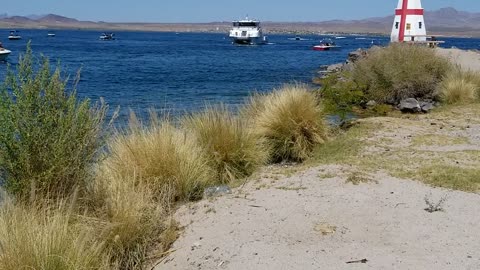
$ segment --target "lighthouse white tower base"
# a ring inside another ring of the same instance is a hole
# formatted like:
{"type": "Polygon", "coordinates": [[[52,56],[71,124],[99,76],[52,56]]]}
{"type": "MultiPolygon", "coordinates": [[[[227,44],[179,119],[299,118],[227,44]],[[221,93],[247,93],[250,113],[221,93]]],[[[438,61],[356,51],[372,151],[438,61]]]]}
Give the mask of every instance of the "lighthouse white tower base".
{"type": "Polygon", "coordinates": [[[422,7],[420,0],[399,0],[397,8],[395,13],[395,17],[392,29],[391,38],[391,42],[418,41],[426,41],[426,31],[424,19],[424,10],[422,7]]]}

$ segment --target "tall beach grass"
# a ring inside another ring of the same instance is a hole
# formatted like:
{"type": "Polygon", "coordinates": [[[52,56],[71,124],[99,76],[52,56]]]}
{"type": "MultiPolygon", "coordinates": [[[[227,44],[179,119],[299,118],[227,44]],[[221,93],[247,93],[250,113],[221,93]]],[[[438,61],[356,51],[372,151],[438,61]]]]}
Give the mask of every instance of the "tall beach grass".
{"type": "Polygon", "coordinates": [[[191,135],[175,127],[166,120],[160,120],[153,114],[149,126],[142,125],[133,114],[130,121],[130,127],[127,133],[118,133],[108,144],[110,154],[103,164],[122,179],[134,176],[138,182],[151,188],[156,196],[163,195],[166,189],[171,192],[172,201],[181,200],[188,200],[201,198],[204,189],[212,180],[212,171],[209,166],[207,158],[202,149],[191,135]]]}
{"type": "Polygon", "coordinates": [[[161,244],[160,237],[161,233],[166,229],[166,225],[165,221],[168,220],[168,202],[156,201],[153,191],[148,185],[148,183],[139,183],[134,175],[127,177],[119,175],[106,167],[102,167],[103,171],[98,174],[95,189],[95,194],[99,201],[95,210],[95,217],[100,221],[96,225],[98,228],[98,235],[105,243],[106,248],[110,255],[110,261],[115,269],[142,269],[146,262],[151,248],[161,244]]]}
{"type": "Polygon", "coordinates": [[[62,270],[76,269],[80,270],[101,269],[111,269],[109,255],[106,251],[104,243],[96,237],[94,229],[83,222],[63,204],[57,207],[41,204],[30,206],[9,202],[3,204],[0,208],[0,269],[8,270],[29,269],[62,270]]]}
{"type": "Polygon", "coordinates": [[[192,132],[196,140],[208,157],[209,163],[216,173],[216,183],[228,183],[234,180],[250,176],[259,166],[266,164],[268,157],[268,153],[261,142],[262,138],[256,135],[247,125],[248,123],[241,118],[236,116],[224,106],[219,106],[215,107],[208,107],[205,111],[185,117],[183,121],[183,125],[188,132],[192,132]]]}
{"type": "Polygon", "coordinates": [[[441,101],[448,104],[463,104],[476,102],[480,101],[480,75],[478,72],[470,71],[465,71],[457,67],[445,76],[439,86],[439,96],[441,101]]]}
{"type": "Polygon", "coordinates": [[[315,146],[324,142],[327,137],[327,129],[322,108],[314,93],[304,85],[296,84],[298,85],[287,85],[268,94],[258,94],[252,97],[247,105],[243,116],[251,120],[252,128],[260,137],[264,138],[267,147],[270,151],[270,157],[273,162],[290,161],[302,161],[308,158],[315,146]]]}

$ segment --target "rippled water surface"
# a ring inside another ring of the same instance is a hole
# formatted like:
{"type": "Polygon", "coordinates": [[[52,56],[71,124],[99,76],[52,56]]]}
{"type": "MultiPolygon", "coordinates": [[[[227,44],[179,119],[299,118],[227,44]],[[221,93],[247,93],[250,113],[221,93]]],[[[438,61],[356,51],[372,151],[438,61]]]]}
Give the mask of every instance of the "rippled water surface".
{"type": "MultiPolygon", "coordinates": [[[[311,46],[316,44],[323,37],[319,36],[302,36],[308,40],[297,41],[286,35],[269,35],[270,44],[262,46],[233,46],[225,34],[181,33],[126,32],[116,32],[117,41],[100,41],[98,38],[101,33],[92,31],[56,31],[56,38],[47,38],[47,31],[35,30],[21,30],[23,39],[19,41],[7,41],[8,30],[0,30],[0,39],[5,47],[13,51],[9,58],[8,62],[13,65],[17,63],[19,54],[24,51],[28,40],[32,40],[32,48],[37,55],[44,54],[54,62],[58,60],[66,73],[73,74],[81,67],[81,81],[78,87],[79,95],[97,100],[102,96],[111,107],[121,106],[120,122],[124,120],[129,108],[139,112],[142,116],[151,107],[161,110],[167,109],[174,114],[201,109],[206,103],[217,103],[222,102],[229,105],[241,104],[245,98],[254,91],[269,91],[285,83],[294,82],[310,82],[320,66],[344,61],[349,52],[358,48],[367,48],[373,44],[382,45],[387,44],[388,37],[369,37],[349,36],[335,41],[343,48],[339,51],[321,52],[311,50],[311,46]]],[[[450,39],[446,39],[445,47],[453,46],[466,49],[478,49],[480,44],[478,39],[450,39]]],[[[3,82],[7,65],[0,63],[0,77],[3,82]]]]}

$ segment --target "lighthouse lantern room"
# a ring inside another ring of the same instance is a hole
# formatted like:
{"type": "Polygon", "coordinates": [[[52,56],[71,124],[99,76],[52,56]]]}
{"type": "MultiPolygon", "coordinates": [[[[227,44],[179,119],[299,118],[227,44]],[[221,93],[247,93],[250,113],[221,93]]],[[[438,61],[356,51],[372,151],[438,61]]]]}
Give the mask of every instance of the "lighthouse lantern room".
{"type": "Polygon", "coordinates": [[[424,10],[421,4],[421,0],[399,0],[397,8],[395,11],[395,17],[391,35],[391,42],[406,42],[404,41],[413,42],[425,42],[427,39],[424,18],[424,10]]]}

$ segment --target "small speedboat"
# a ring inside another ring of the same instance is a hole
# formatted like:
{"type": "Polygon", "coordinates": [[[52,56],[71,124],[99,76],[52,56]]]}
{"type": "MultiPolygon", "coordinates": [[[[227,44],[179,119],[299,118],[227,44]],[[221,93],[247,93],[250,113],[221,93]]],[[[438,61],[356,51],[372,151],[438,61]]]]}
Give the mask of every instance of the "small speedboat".
{"type": "Polygon", "coordinates": [[[103,33],[100,37],[99,39],[105,41],[115,40],[115,37],[114,33],[103,33]]]}
{"type": "Polygon", "coordinates": [[[330,39],[325,39],[321,41],[320,44],[316,45],[312,47],[313,50],[322,51],[337,50],[341,48],[340,46],[336,45],[337,44],[330,39]]]}
{"type": "Polygon", "coordinates": [[[288,38],[290,40],[299,41],[303,41],[308,40],[308,39],[300,37],[301,36],[294,36],[296,37],[288,38]]]}
{"type": "Polygon", "coordinates": [[[47,37],[54,37],[57,35],[55,33],[49,32],[48,34],[47,32],[47,37]]]}
{"type": "Polygon", "coordinates": [[[13,31],[10,31],[10,33],[8,37],[9,40],[20,40],[22,37],[17,33],[19,32],[15,30],[11,30],[13,31]]]}
{"type": "Polygon", "coordinates": [[[11,51],[4,48],[3,47],[1,43],[0,44],[0,62],[6,61],[7,58],[11,52],[11,51]]]}

